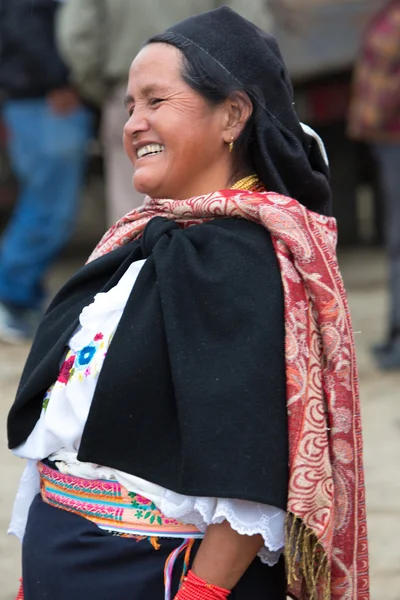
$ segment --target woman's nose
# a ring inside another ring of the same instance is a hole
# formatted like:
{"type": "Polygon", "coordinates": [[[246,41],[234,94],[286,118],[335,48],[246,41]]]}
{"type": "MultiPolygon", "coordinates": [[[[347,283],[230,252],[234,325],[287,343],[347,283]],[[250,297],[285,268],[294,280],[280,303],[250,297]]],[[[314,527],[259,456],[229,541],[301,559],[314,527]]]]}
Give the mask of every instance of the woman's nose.
{"type": "Polygon", "coordinates": [[[131,137],[134,137],[141,132],[147,131],[149,129],[149,125],[147,120],[143,111],[135,110],[129,117],[124,127],[124,135],[131,137]]]}

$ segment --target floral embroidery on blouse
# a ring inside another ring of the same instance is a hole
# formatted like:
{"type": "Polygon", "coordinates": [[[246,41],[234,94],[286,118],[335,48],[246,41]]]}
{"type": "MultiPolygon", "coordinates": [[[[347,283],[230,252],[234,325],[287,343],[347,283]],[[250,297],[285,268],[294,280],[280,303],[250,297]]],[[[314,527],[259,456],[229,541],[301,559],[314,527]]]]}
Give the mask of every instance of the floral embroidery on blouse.
{"type": "Polygon", "coordinates": [[[63,384],[67,384],[71,376],[71,372],[76,358],[71,349],[67,354],[66,358],[64,362],[61,367],[59,375],[57,381],[63,384]]]}
{"type": "Polygon", "coordinates": [[[56,384],[53,384],[47,391],[43,400],[42,409],[46,412],[54,387],[57,383],[66,386],[76,377],[80,382],[89,377],[96,377],[100,371],[109,346],[113,336],[109,335],[107,346],[104,340],[104,333],[98,332],[94,337],[92,341],[77,352],[70,349],[67,353],[64,362],[62,363],[56,384]]]}
{"type": "MultiPolygon", "coordinates": [[[[87,377],[92,375],[92,371],[91,364],[96,355],[97,352],[103,350],[105,346],[104,341],[104,335],[101,333],[97,333],[89,344],[83,347],[76,355],[76,359],[74,367],[77,371],[84,371],[84,375],[87,377]]],[[[72,376],[76,373],[72,373],[71,377],[72,376]]],[[[103,359],[105,355],[104,353],[103,359]]]]}
{"type": "Polygon", "coordinates": [[[54,386],[54,383],[47,391],[43,400],[42,407],[43,411],[46,411],[49,403],[50,399],[54,386]]]}
{"type": "Polygon", "coordinates": [[[96,346],[94,345],[88,345],[83,348],[77,355],[77,368],[81,367],[85,367],[90,363],[94,356],[96,352],[96,346]]]}

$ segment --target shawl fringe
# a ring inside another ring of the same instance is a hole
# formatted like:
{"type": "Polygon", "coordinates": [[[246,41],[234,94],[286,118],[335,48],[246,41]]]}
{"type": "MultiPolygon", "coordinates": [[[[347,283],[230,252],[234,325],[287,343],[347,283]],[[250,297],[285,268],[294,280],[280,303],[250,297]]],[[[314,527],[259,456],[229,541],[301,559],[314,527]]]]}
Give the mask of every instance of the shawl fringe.
{"type": "Polygon", "coordinates": [[[310,600],[331,600],[331,571],[329,557],[315,534],[299,517],[292,513],[288,512],[286,517],[285,530],[285,559],[288,588],[295,587],[297,582],[303,581],[305,589],[306,597],[310,600]]]}

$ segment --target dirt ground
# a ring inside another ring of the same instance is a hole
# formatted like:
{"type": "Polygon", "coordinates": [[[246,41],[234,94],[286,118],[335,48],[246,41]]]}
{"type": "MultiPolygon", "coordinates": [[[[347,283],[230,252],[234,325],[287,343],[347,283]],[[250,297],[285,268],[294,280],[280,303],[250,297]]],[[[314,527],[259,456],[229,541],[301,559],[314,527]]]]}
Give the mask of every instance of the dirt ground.
{"type": "MultiPolygon", "coordinates": [[[[358,353],[363,417],[371,571],[371,600],[400,600],[400,479],[399,472],[400,450],[400,371],[384,374],[376,370],[369,353],[371,344],[383,337],[386,300],[385,287],[385,267],[383,254],[375,250],[353,250],[342,254],[340,258],[345,281],[348,290],[358,353]]],[[[20,574],[20,548],[17,540],[6,535],[7,527],[14,497],[22,467],[21,461],[13,457],[6,447],[5,421],[28,350],[27,345],[16,348],[0,345],[0,445],[0,600],[14,600],[20,574]]],[[[50,275],[50,286],[54,292],[74,269],[78,262],[63,260],[50,275]]]]}

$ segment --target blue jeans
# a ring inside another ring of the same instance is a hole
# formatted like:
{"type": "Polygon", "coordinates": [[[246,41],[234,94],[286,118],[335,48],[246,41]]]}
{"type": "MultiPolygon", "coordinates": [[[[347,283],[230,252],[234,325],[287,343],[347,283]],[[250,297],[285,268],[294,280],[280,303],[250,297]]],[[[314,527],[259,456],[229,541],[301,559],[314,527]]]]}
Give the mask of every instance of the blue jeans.
{"type": "Polygon", "coordinates": [[[4,105],[3,118],[8,130],[10,159],[19,183],[20,193],[13,215],[3,237],[0,249],[0,300],[22,307],[39,308],[43,300],[43,282],[45,273],[73,232],[86,160],[87,143],[91,134],[92,122],[90,112],[82,107],[64,116],[54,114],[44,99],[7,101],[4,105]]]}
{"type": "Polygon", "coordinates": [[[389,284],[390,302],[389,325],[389,337],[395,337],[400,336],[400,144],[388,143],[378,143],[373,145],[373,151],[378,163],[385,204],[385,241],[389,265],[389,284]]]}

